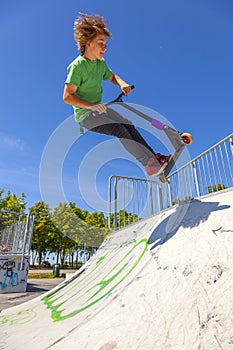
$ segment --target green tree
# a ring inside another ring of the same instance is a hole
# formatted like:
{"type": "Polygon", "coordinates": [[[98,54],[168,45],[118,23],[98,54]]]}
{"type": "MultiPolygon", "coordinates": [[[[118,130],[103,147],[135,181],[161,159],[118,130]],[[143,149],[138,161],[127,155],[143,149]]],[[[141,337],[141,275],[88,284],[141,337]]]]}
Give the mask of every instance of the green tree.
{"type": "Polygon", "coordinates": [[[85,219],[85,222],[90,225],[92,226],[102,228],[100,227],[105,227],[105,218],[103,212],[98,213],[96,212],[91,212],[93,213],[88,213],[85,219]]]}
{"type": "Polygon", "coordinates": [[[212,186],[208,186],[207,189],[208,193],[212,193],[215,192],[220,191],[227,188],[224,184],[219,184],[212,186]]]}
{"type": "Polygon", "coordinates": [[[26,197],[24,193],[22,193],[20,197],[17,197],[15,193],[11,193],[9,190],[5,195],[4,193],[4,189],[0,189],[0,229],[2,229],[6,226],[19,219],[19,215],[22,219],[25,215],[25,207],[26,203],[25,199],[26,197]]]}
{"type": "Polygon", "coordinates": [[[76,204],[74,202],[70,202],[69,205],[72,209],[75,214],[81,219],[85,221],[86,218],[89,213],[87,210],[84,210],[76,207],[76,204]]]}
{"type": "MultiPolygon", "coordinates": [[[[114,214],[111,214],[110,217],[110,227],[114,229],[115,225],[116,224],[117,229],[122,228],[126,226],[135,222],[139,221],[140,219],[137,214],[133,214],[124,210],[120,210],[116,215],[116,223],[115,223],[114,222],[115,219],[114,214]]],[[[105,227],[108,227],[108,217],[105,223],[105,227]]]]}
{"type": "MultiPolygon", "coordinates": [[[[64,263],[64,259],[67,254],[72,253],[72,254],[76,251],[83,241],[86,230],[86,225],[84,221],[79,216],[83,217],[83,213],[81,211],[77,211],[74,203],[71,204],[67,203],[61,203],[54,209],[52,217],[52,221],[56,228],[59,233],[60,240],[56,240],[57,244],[56,253],[57,251],[57,258],[60,254],[61,262],[64,263]]],[[[54,248],[53,246],[53,251],[55,251],[54,248]]]]}
{"type": "Polygon", "coordinates": [[[55,232],[55,227],[52,223],[51,218],[51,211],[49,207],[44,201],[36,203],[33,207],[30,208],[30,212],[34,217],[34,226],[32,240],[32,245],[31,249],[37,251],[38,255],[38,262],[40,266],[40,262],[41,264],[43,254],[45,254],[49,248],[52,242],[50,241],[53,239],[55,232]]]}
{"type": "Polygon", "coordinates": [[[60,203],[54,210],[52,218],[53,222],[56,227],[64,236],[69,238],[73,243],[73,244],[69,241],[63,241],[60,250],[61,255],[65,257],[67,250],[72,253],[80,248],[84,243],[88,250],[89,249],[93,248],[98,248],[103,241],[107,234],[107,230],[102,228],[104,224],[104,217],[103,213],[98,214],[98,213],[91,214],[87,211],[84,211],[76,207],[74,203],[60,203]]]}

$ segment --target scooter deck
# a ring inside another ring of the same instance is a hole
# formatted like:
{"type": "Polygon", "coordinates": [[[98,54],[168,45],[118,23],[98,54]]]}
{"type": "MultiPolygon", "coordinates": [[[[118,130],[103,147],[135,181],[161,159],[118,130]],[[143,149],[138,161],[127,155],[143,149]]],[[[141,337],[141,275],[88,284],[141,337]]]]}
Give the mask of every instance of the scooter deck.
{"type": "Polygon", "coordinates": [[[178,158],[179,158],[185,147],[186,146],[179,132],[167,126],[164,130],[175,149],[175,153],[173,153],[170,160],[164,169],[162,173],[158,175],[159,180],[164,183],[165,182],[167,182],[167,177],[170,172],[174,166],[178,158]]]}
{"type": "Polygon", "coordinates": [[[164,183],[167,182],[167,177],[174,166],[177,160],[180,156],[184,149],[185,145],[182,145],[171,157],[170,161],[168,163],[165,168],[164,168],[162,173],[158,175],[159,180],[164,183]]]}

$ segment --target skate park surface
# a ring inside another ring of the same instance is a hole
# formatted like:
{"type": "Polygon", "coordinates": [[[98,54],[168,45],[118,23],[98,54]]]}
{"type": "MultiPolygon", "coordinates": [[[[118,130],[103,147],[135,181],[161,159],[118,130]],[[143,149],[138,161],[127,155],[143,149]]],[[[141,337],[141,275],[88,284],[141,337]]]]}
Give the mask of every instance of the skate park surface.
{"type": "Polygon", "coordinates": [[[58,285],[53,289],[25,303],[3,310],[0,314],[0,350],[52,349],[56,350],[70,349],[93,350],[165,350],[169,349],[176,350],[233,349],[233,188],[203,197],[181,203],[154,216],[120,230],[104,241],[96,254],[74,276],[58,285]]]}

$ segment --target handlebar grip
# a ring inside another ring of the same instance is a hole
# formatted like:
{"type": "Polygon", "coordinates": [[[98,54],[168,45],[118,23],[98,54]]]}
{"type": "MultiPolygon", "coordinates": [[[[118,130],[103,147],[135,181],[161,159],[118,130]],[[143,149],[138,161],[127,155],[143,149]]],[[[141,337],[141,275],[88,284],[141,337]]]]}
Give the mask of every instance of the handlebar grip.
{"type": "MultiPolygon", "coordinates": [[[[119,102],[122,102],[122,98],[124,95],[123,91],[121,94],[120,92],[120,95],[114,100],[109,103],[119,102]]],[[[131,87],[131,91],[132,90],[136,87],[133,85],[129,86],[131,87]]]]}

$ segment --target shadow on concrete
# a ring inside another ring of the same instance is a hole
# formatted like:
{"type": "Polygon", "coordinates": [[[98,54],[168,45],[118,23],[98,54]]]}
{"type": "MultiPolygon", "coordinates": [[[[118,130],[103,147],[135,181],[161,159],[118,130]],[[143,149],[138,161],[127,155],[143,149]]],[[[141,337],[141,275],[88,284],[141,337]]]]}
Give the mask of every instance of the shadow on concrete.
{"type": "Polygon", "coordinates": [[[36,283],[32,283],[28,282],[27,285],[27,290],[25,291],[30,292],[45,292],[49,290],[48,287],[41,286],[40,284],[36,283]]]}
{"type": "Polygon", "coordinates": [[[154,245],[149,249],[153,250],[159,245],[161,245],[165,243],[175,235],[180,227],[190,228],[197,227],[201,223],[207,221],[211,213],[215,211],[228,209],[231,206],[227,205],[223,205],[219,206],[219,202],[203,202],[198,200],[194,200],[178,206],[175,212],[170,215],[157,226],[149,238],[149,243],[154,245]]]}
{"type": "Polygon", "coordinates": [[[64,281],[64,278],[52,278],[50,279],[44,278],[40,279],[29,279],[27,285],[27,292],[37,292],[41,293],[46,292],[50,290],[59,284],[64,281]]]}

